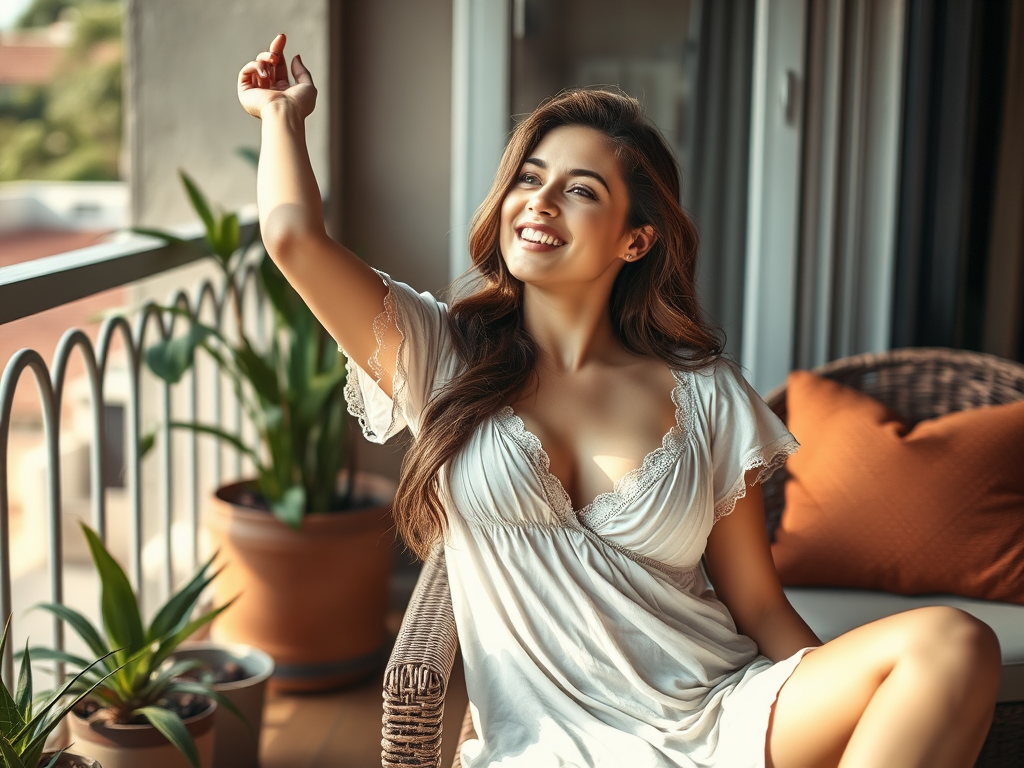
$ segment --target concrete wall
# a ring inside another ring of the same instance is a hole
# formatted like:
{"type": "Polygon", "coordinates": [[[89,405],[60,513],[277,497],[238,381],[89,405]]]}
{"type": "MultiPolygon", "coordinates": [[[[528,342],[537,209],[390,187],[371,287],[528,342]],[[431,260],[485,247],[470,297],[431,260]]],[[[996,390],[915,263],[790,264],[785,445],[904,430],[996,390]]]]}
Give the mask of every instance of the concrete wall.
{"type": "MultiPolygon", "coordinates": [[[[367,262],[422,291],[440,292],[448,283],[452,15],[451,0],[346,0],[342,17],[342,184],[341,239],[367,262]]],[[[362,467],[397,478],[401,449],[363,444],[360,451],[362,467]]]]}
{"type": "MultiPolygon", "coordinates": [[[[267,48],[277,32],[288,34],[287,57],[301,53],[322,95],[328,91],[327,0],[174,0],[129,0],[126,40],[131,64],[126,85],[128,173],[132,188],[131,215],[134,224],[160,227],[194,219],[177,177],[179,167],[191,173],[211,198],[229,208],[255,202],[255,172],[233,153],[238,146],[259,146],[259,122],[245,113],[236,99],[236,79],[241,66],[267,48]]],[[[307,136],[313,167],[322,186],[327,186],[328,131],[327,110],[321,105],[308,122],[307,136]]]]}

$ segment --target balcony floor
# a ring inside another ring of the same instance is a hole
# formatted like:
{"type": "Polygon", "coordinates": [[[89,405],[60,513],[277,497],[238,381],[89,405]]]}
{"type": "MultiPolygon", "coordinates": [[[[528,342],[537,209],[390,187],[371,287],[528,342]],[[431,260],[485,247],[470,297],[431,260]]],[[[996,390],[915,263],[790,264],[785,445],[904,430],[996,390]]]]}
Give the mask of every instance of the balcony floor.
{"type": "MultiPolygon", "coordinates": [[[[261,768],[373,768],[380,765],[381,742],[382,682],[376,677],[360,685],[340,691],[316,695],[301,695],[269,694],[265,711],[261,745],[261,768]]],[[[467,704],[461,657],[456,659],[446,700],[443,728],[442,768],[451,766],[457,739],[467,704]]]]}

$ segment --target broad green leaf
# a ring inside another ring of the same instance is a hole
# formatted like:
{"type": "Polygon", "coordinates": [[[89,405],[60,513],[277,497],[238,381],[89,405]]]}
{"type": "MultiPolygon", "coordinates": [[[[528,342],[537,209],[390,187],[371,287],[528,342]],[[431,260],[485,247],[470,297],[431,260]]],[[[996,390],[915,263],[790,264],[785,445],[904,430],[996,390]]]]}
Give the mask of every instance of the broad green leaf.
{"type": "Polygon", "coordinates": [[[213,556],[200,567],[190,582],[174,594],[160,609],[152,621],[147,631],[147,641],[151,642],[159,640],[167,634],[180,628],[187,620],[199,598],[200,594],[219,572],[219,570],[207,577],[207,572],[219,553],[215,552],[213,556]]]}
{"type": "Polygon", "coordinates": [[[147,706],[135,710],[132,714],[143,716],[174,746],[182,753],[194,768],[200,768],[197,749],[195,744],[182,720],[175,712],[155,706],[147,706]]]}
{"type": "Polygon", "coordinates": [[[145,643],[145,636],[139,611],[138,602],[126,575],[120,566],[108,553],[97,535],[86,524],[80,523],[87,540],[101,583],[101,612],[106,632],[113,645],[121,649],[115,657],[120,661],[142,649],[145,643]]]}
{"type": "Polygon", "coordinates": [[[206,325],[192,324],[184,335],[154,344],[145,350],[145,359],[148,366],[153,373],[168,384],[176,384],[194,363],[195,350],[212,334],[206,325]]]}
{"type": "Polygon", "coordinates": [[[301,485],[293,485],[285,490],[280,499],[270,501],[271,509],[276,517],[290,527],[296,530],[300,529],[306,509],[306,489],[301,485]]]}
{"type": "Polygon", "coordinates": [[[67,623],[87,645],[92,653],[98,657],[108,654],[111,650],[90,621],[80,613],[66,605],[54,603],[40,603],[32,608],[50,612],[67,623]]]}
{"type": "Polygon", "coordinates": [[[217,253],[226,265],[239,246],[240,236],[240,228],[237,213],[231,212],[224,215],[219,222],[218,231],[219,237],[216,246],[217,253]]]}
{"type": "Polygon", "coordinates": [[[278,316],[279,322],[286,326],[290,326],[296,314],[300,311],[299,307],[301,300],[269,256],[265,254],[259,264],[259,272],[264,289],[271,304],[278,316]]]}
{"type": "Polygon", "coordinates": [[[185,187],[194,209],[201,219],[206,229],[208,242],[212,246],[215,241],[215,233],[216,225],[212,210],[203,193],[188,174],[181,170],[179,175],[185,187]]]}
{"type": "Polygon", "coordinates": [[[243,338],[243,344],[231,350],[236,364],[241,372],[252,385],[256,392],[263,401],[276,404],[281,402],[280,387],[276,372],[243,338]]]}

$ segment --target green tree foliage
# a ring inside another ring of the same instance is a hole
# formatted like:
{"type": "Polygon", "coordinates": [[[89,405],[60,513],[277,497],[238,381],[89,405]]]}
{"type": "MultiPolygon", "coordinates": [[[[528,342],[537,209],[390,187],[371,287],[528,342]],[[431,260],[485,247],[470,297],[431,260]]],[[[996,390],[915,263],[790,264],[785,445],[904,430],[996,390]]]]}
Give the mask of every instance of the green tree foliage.
{"type": "Polygon", "coordinates": [[[122,45],[123,3],[119,0],[35,0],[19,20],[19,27],[46,26],[59,18],[73,25],[73,36],[51,83],[43,87],[23,86],[0,90],[0,181],[23,179],[94,181],[117,180],[122,128],[122,45]]]}

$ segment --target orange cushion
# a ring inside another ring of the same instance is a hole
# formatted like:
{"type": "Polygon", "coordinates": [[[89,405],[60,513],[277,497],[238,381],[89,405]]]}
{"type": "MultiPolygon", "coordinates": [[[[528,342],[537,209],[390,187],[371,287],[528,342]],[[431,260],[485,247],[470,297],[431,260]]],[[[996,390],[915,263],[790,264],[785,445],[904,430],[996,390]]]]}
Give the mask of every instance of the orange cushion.
{"type": "Polygon", "coordinates": [[[953,413],[920,423],[911,429],[873,397],[800,370],[789,375],[787,387],[788,426],[803,447],[786,463],[791,476],[785,487],[786,505],[771,551],[783,584],[833,586],[882,590],[902,594],[952,593],[971,597],[1024,604],[1024,402],[953,413]]]}

